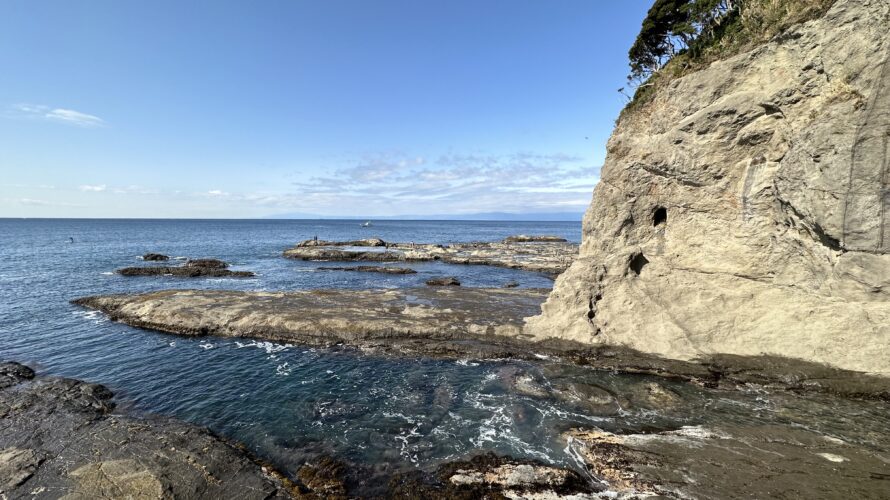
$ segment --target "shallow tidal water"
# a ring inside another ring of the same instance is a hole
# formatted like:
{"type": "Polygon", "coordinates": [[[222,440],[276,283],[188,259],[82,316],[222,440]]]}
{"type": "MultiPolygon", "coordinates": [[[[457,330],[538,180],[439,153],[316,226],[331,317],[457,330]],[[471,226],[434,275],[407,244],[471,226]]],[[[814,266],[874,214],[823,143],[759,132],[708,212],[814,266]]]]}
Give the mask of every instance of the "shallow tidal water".
{"type": "Polygon", "coordinates": [[[434,242],[494,241],[512,234],[555,234],[579,241],[580,223],[382,221],[364,230],[357,221],[266,221],[0,220],[0,358],[25,362],[45,374],[73,377],[104,384],[114,391],[122,410],[174,416],[239,441],[283,470],[292,472],[308,457],[323,453],[343,457],[383,473],[427,467],[489,451],[581,469],[560,434],[573,427],[596,427],[619,434],[693,426],[784,426],[848,443],[877,456],[886,456],[890,437],[890,406],[887,402],[845,399],[824,395],[761,390],[723,391],[646,376],[599,372],[542,357],[539,361],[405,358],[368,355],[347,348],[323,349],[248,340],[179,337],[127,327],[70,304],[69,300],[86,295],[184,288],[259,290],[294,290],[314,288],[385,288],[419,286],[432,276],[455,275],[467,286],[499,286],[514,280],[524,287],[550,287],[547,276],[508,269],[428,263],[411,264],[417,275],[380,275],[372,273],[315,271],[320,264],[283,259],[280,252],[304,238],[349,239],[376,236],[388,241],[434,242]],[[111,273],[116,268],[141,264],[138,255],[154,251],[178,257],[218,257],[259,276],[249,279],[124,277],[111,273]],[[570,383],[603,388],[615,396],[618,407],[598,408],[567,398],[544,396],[517,387],[517,380],[531,380],[537,388],[552,389],[555,394],[570,383]],[[670,405],[651,401],[646,392],[653,382],[676,397],[670,405]]]}

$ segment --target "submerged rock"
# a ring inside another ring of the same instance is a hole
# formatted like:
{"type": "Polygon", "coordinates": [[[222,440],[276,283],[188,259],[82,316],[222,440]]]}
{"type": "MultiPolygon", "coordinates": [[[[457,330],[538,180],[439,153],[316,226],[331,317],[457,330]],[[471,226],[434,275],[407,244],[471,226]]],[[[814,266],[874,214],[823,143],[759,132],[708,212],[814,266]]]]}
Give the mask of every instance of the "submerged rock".
{"type": "Polygon", "coordinates": [[[143,261],[165,261],[169,260],[169,256],[157,253],[148,253],[142,256],[143,261]]]}
{"type": "Polygon", "coordinates": [[[113,413],[112,393],[102,386],[69,379],[50,377],[34,377],[33,371],[16,363],[0,363],[0,414],[3,424],[0,428],[0,497],[18,498],[45,495],[55,498],[242,498],[248,499],[291,498],[288,482],[278,473],[255,462],[242,451],[214,436],[205,429],[162,417],[145,420],[113,413]]]}
{"type": "Polygon", "coordinates": [[[433,278],[426,281],[425,284],[429,286],[461,286],[460,282],[457,278],[453,277],[440,277],[438,278],[433,278]]]}
{"type": "Polygon", "coordinates": [[[619,402],[613,394],[607,390],[597,386],[576,381],[572,382],[559,381],[552,383],[553,389],[552,394],[558,398],[577,407],[586,413],[596,415],[615,415],[619,413],[621,409],[619,402]]]}
{"type": "Polygon", "coordinates": [[[403,267],[364,266],[332,267],[322,267],[315,268],[318,270],[325,271],[343,271],[366,272],[389,274],[416,274],[416,271],[412,269],[403,267]]]}

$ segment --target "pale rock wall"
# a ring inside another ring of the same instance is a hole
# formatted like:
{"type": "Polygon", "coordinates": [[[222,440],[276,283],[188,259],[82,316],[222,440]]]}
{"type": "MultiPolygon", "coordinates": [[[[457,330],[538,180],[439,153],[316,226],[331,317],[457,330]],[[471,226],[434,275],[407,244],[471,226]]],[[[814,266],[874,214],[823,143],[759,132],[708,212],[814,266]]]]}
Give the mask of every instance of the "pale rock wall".
{"type": "Polygon", "coordinates": [[[780,355],[890,376],[890,213],[888,144],[890,129],[890,0],[839,0],[823,18],[795,26],[764,45],[673,81],[646,105],[623,116],[608,143],[608,155],[585,220],[579,259],[559,278],[540,316],[527,318],[526,332],[539,339],[560,338],[591,344],[621,345],[673,359],[705,359],[711,354],[780,355]],[[655,226],[656,209],[664,207],[668,220],[655,226]]]}

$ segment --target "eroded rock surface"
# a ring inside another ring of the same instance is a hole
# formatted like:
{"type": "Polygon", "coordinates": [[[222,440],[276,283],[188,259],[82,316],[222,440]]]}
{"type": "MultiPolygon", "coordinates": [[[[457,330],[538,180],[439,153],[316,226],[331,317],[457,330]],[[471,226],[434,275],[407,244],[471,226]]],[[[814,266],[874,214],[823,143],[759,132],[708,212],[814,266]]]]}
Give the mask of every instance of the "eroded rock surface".
{"type": "Polygon", "coordinates": [[[574,429],[565,434],[568,445],[612,494],[621,498],[656,495],[666,498],[885,498],[890,471],[884,451],[873,446],[846,442],[840,439],[786,426],[770,425],[749,426],[729,424],[718,429],[708,429],[696,426],[646,434],[614,434],[596,429],[574,429]]]}
{"type": "Polygon", "coordinates": [[[608,155],[584,221],[583,241],[578,260],[558,280],[541,316],[529,318],[527,332],[541,339],[560,338],[591,344],[620,345],[674,359],[693,360],[718,354],[786,356],[846,369],[890,375],[890,241],[885,214],[888,197],[888,139],[890,132],[890,30],[890,1],[838,0],[823,18],[794,26],[764,45],[673,81],[644,105],[622,116],[608,144],[608,155]]]}
{"type": "Polygon", "coordinates": [[[404,243],[389,243],[374,239],[356,241],[338,242],[307,240],[284,252],[285,257],[309,261],[357,261],[380,262],[419,262],[440,261],[453,264],[474,265],[487,265],[539,272],[557,275],[569,267],[577,254],[578,246],[571,243],[550,240],[525,243],[499,242],[458,243],[448,245],[404,243]]]}
{"type": "Polygon", "coordinates": [[[261,467],[242,452],[201,428],[161,417],[144,420],[113,413],[112,393],[102,386],[69,379],[50,377],[35,377],[34,372],[20,364],[7,362],[0,365],[0,498],[54,498],[77,499],[129,498],[140,499],[176,498],[290,498],[290,490],[272,470],[261,467]]]}
{"type": "Polygon", "coordinates": [[[414,474],[405,474],[392,480],[390,494],[393,498],[422,499],[427,498],[460,499],[490,498],[499,499],[572,499],[577,500],[594,499],[597,490],[590,480],[571,470],[549,466],[538,462],[523,460],[516,460],[488,453],[463,461],[452,462],[442,465],[434,475],[414,474]]]}
{"type": "Polygon", "coordinates": [[[344,343],[372,349],[440,354],[477,352],[486,355],[511,355],[517,349],[505,345],[514,343],[521,333],[522,318],[537,310],[546,295],[546,289],[487,289],[451,287],[390,290],[322,290],[287,292],[255,292],[200,290],[172,290],[135,295],[110,295],[78,299],[74,303],[103,311],[113,319],[135,326],[186,335],[214,335],[230,337],[251,337],[277,341],[321,345],[344,343]]]}

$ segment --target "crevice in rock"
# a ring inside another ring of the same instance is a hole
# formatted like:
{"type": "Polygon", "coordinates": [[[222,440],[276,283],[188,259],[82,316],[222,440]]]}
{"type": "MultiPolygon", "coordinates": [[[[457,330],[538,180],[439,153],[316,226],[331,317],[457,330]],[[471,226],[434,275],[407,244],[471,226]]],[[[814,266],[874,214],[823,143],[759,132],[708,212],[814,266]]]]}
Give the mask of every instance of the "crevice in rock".
{"type": "MultiPolygon", "coordinates": [[[[824,246],[834,251],[843,252],[847,252],[841,243],[839,239],[833,237],[828,234],[821,225],[814,221],[809,220],[790,203],[780,198],[777,198],[784,212],[788,213],[804,224],[802,226],[814,239],[824,246]]],[[[792,227],[794,227],[794,219],[791,219],[792,227]]]]}

